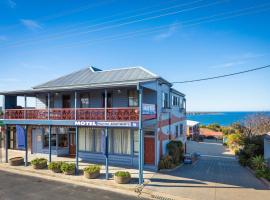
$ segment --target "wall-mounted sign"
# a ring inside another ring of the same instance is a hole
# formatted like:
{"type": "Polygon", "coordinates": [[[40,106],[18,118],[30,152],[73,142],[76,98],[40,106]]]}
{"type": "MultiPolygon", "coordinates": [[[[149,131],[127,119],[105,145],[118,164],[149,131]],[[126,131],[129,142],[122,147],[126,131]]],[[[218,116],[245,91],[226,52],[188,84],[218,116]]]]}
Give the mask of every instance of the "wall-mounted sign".
{"type": "Polygon", "coordinates": [[[138,122],[126,122],[110,121],[75,121],[75,126],[90,126],[107,127],[138,127],[138,122]]]}
{"type": "Polygon", "coordinates": [[[156,105],[154,104],[145,104],[145,102],[142,106],[142,114],[145,115],[155,115],[156,113],[156,105]]]}
{"type": "Polygon", "coordinates": [[[154,104],[145,104],[145,102],[142,106],[143,121],[144,120],[156,119],[157,114],[156,109],[156,105],[154,104]]]}

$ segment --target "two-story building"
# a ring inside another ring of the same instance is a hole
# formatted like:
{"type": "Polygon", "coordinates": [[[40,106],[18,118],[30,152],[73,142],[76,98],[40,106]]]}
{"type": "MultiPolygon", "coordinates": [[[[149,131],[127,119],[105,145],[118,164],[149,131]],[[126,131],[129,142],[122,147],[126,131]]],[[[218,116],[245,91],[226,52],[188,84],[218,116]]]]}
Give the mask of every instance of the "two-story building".
{"type": "MultiPolygon", "coordinates": [[[[78,159],[95,162],[105,162],[106,157],[110,163],[127,165],[137,167],[140,162],[143,167],[157,169],[159,161],[162,155],[166,154],[166,144],[171,140],[181,140],[184,144],[186,140],[186,131],[185,96],[173,88],[170,82],[141,67],[137,67],[107,70],[101,70],[94,67],[89,67],[36,86],[29,90],[1,92],[3,96],[3,122],[5,126],[5,148],[10,149],[25,149],[34,153],[48,154],[51,162],[51,155],[64,156],[74,156],[78,165],[78,159]],[[35,108],[27,108],[27,97],[34,97],[36,102],[35,108]],[[23,96],[25,100],[24,106],[18,106],[18,96],[23,96]]],[[[8,159],[8,152],[5,157],[8,159]]]]}

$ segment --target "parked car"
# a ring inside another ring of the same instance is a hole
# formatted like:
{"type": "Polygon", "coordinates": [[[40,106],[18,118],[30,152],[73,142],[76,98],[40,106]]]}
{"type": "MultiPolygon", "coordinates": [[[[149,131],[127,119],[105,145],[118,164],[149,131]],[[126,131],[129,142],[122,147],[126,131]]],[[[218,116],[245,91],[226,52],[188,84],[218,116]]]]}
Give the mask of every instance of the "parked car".
{"type": "Polygon", "coordinates": [[[192,164],[192,156],[189,152],[188,154],[185,154],[184,157],[184,164],[192,164]]]}

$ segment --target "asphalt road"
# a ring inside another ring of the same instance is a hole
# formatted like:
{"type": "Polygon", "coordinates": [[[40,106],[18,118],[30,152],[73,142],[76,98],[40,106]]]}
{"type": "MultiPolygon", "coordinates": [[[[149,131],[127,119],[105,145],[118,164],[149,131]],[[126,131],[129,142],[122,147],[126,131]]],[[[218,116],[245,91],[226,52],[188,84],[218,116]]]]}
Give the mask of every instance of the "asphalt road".
{"type": "Polygon", "coordinates": [[[270,200],[270,192],[265,185],[246,169],[240,165],[233,155],[232,155],[219,143],[207,142],[197,143],[189,140],[187,148],[189,152],[197,152],[202,155],[197,162],[191,165],[185,165],[175,171],[164,173],[158,173],[151,179],[151,183],[146,186],[147,189],[157,190],[160,192],[169,193],[178,196],[194,200],[270,200]]]}
{"type": "Polygon", "coordinates": [[[0,171],[0,200],[48,200],[71,200],[78,199],[82,200],[87,199],[100,200],[111,199],[109,200],[129,199],[133,200],[138,199],[137,197],[108,191],[85,187],[62,183],[33,177],[14,174],[0,171]]]}

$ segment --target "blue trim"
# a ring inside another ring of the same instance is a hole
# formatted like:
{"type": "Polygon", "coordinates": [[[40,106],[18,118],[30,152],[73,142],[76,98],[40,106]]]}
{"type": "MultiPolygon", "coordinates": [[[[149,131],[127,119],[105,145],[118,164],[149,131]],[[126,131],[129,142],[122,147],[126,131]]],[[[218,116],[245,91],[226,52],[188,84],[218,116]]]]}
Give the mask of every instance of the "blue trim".
{"type": "Polygon", "coordinates": [[[28,130],[26,125],[25,127],[25,167],[28,166],[28,131],[26,130],[28,130]]]}

